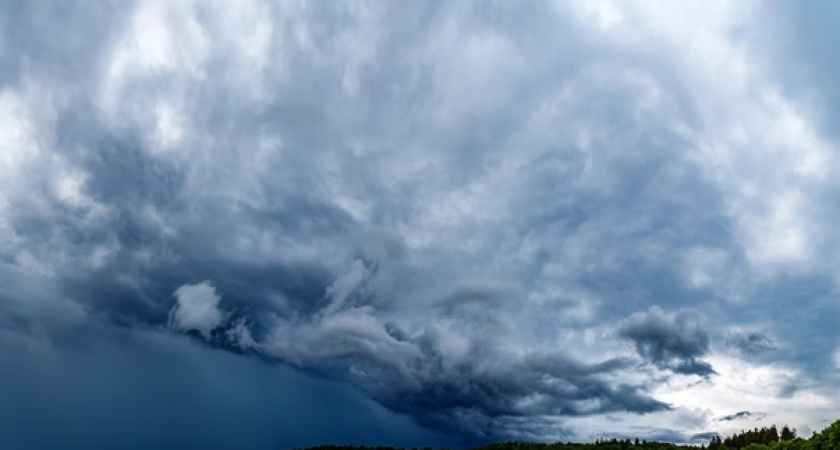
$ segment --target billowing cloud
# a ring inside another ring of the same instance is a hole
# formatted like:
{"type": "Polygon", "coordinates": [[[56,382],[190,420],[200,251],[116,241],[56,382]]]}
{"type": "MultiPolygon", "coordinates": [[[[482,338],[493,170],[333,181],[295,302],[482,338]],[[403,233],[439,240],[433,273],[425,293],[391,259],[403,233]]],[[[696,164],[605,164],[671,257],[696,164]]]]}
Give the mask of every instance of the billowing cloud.
{"type": "Polygon", "coordinates": [[[666,368],[678,373],[705,376],[716,374],[711,364],[698,360],[709,352],[709,335],[703,326],[700,314],[697,310],[684,309],[672,314],[665,313],[659,306],[652,306],[648,311],[635,313],[621,324],[618,329],[619,336],[632,342],[638,354],[648,361],[662,368],[666,368]]]}
{"type": "Polygon", "coordinates": [[[169,325],[173,329],[185,331],[193,330],[197,331],[206,339],[210,337],[210,332],[224,321],[224,315],[219,308],[220,297],[216,293],[215,288],[207,281],[192,285],[188,284],[180,287],[174,292],[176,303],[170,312],[169,325]]]}
{"type": "Polygon", "coordinates": [[[743,420],[749,419],[756,420],[760,420],[766,417],[766,413],[746,411],[741,411],[736,413],[723,416],[715,420],[725,422],[743,420]]]}
{"type": "MultiPolygon", "coordinates": [[[[547,416],[586,416],[617,412],[649,413],[669,410],[670,406],[647,395],[643,385],[615,381],[616,376],[632,367],[628,358],[613,358],[591,363],[584,362],[560,349],[530,351],[508,346],[500,336],[492,337],[493,332],[510,333],[481,310],[493,306],[492,296],[515,293],[505,286],[473,283],[466,287],[458,287],[432,310],[445,314],[438,320],[422,319],[423,325],[411,327],[400,321],[382,321],[370,303],[370,287],[377,283],[376,270],[355,259],[344,272],[326,289],[322,307],[305,317],[278,319],[262,331],[263,338],[254,339],[252,330],[240,321],[230,329],[231,344],[286,362],[303,369],[316,371],[351,382],[370,397],[391,410],[412,415],[426,425],[468,435],[472,438],[495,439],[522,433],[520,419],[547,416]]],[[[548,422],[532,433],[544,433],[557,424],[548,422]]]]}
{"type": "MultiPolygon", "coordinates": [[[[219,361],[255,357],[349,389],[376,412],[423,426],[442,442],[474,443],[493,439],[588,440],[607,433],[688,441],[738,425],[716,419],[739,411],[766,411],[767,420],[798,427],[840,414],[832,355],[836,351],[838,216],[830,206],[840,188],[830,175],[837,171],[836,92],[820,87],[837,71],[822,54],[809,12],[747,2],[692,2],[674,7],[636,2],[411,3],[407,4],[243,1],[230,5],[195,1],[71,2],[60,5],[37,1],[0,4],[0,331],[23,349],[44,341],[79,359],[64,348],[79,340],[108,341],[109,332],[160,335],[164,346],[230,353],[219,361]]],[[[152,389],[129,398],[169,400],[152,389]]],[[[341,400],[335,408],[359,409],[358,402],[341,400]]],[[[156,366],[139,356],[132,367],[156,366]]]]}

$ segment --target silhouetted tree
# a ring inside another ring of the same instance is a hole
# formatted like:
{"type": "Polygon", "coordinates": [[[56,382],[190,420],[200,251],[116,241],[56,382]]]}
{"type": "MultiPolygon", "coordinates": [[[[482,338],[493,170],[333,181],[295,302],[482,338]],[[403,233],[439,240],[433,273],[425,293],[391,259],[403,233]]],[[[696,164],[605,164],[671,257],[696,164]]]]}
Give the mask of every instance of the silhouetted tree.
{"type": "Polygon", "coordinates": [[[794,429],[789,428],[788,425],[784,425],[781,432],[781,441],[790,441],[796,438],[796,430],[794,429]]]}

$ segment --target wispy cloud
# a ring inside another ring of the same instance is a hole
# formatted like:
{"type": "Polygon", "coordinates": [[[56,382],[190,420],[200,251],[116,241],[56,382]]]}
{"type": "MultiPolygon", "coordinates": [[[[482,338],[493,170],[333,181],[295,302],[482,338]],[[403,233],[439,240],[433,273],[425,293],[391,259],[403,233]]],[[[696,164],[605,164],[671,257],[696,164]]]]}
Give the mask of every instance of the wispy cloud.
{"type": "Polygon", "coordinates": [[[745,411],[741,411],[736,413],[728,415],[723,416],[716,419],[717,421],[724,422],[746,420],[760,420],[766,417],[766,413],[757,412],[745,411]]]}

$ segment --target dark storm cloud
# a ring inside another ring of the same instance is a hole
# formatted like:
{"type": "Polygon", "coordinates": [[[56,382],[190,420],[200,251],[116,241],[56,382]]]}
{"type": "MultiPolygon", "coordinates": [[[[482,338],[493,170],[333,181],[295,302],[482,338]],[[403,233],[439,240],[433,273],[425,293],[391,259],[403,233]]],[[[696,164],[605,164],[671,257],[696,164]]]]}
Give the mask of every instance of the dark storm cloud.
{"type": "MultiPolygon", "coordinates": [[[[706,74],[706,68],[748,65],[733,41],[727,9],[703,17],[713,22],[685,53],[670,19],[637,4],[639,18],[600,6],[486,3],[414,3],[396,8],[377,3],[239,3],[237,7],[185,1],[54,5],[35,1],[0,5],[0,304],[0,329],[59,342],[106,339],[114,325],[143,333],[184,332],[208,345],[296,368],[301,374],[340,381],[378,404],[376,411],[402,413],[427,426],[478,441],[501,438],[548,440],[580,436],[589,428],[614,430],[606,415],[650,418],[663,424],[647,434],[670,440],[692,440],[682,427],[706,430],[696,410],[657,399],[653,392],[669,392],[658,370],[701,376],[715,389],[710,333],[697,310],[719,321],[720,338],[756,317],[782,329],[773,335],[809,344],[782,363],[823,364],[832,347],[834,277],[813,267],[834,267],[827,259],[810,265],[811,229],[833,229],[831,217],[818,215],[804,228],[814,205],[801,200],[816,185],[799,168],[816,136],[799,136],[794,107],[767,94],[772,88],[739,72],[706,74]],[[62,316],[68,303],[79,321],[99,324],[86,335],[31,312],[62,316]],[[779,180],[794,180],[808,189],[789,191],[779,180]],[[789,300],[818,307],[789,309],[789,300]],[[641,367],[626,343],[648,364],[641,367]],[[790,159],[785,138],[796,142],[790,159]],[[781,310],[796,320],[777,321],[781,310]],[[183,296],[200,285],[201,296],[183,296]]],[[[770,354],[776,343],[756,333],[731,336],[729,343],[747,356],[770,354]]],[[[230,378],[230,393],[261,369],[230,378]]],[[[353,411],[357,403],[340,401],[335,408],[353,411]]],[[[132,364],[145,369],[151,363],[140,355],[132,364]]],[[[181,340],[165,341],[191,355],[181,340]]],[[[127,403],[146,398],[140,390],[127,403]]],[[[90,389],[80,382],[66,389],[90,389]]]]}
{"type": "Polygon", "coordinates": [[[618,328],[619,336],[632,342],[635,346],[637,353],[648,361],[660,367],[669,369],[677,373],[698,375],[706,377],[716,373],[709,363],[698,360],[709,352],[709,336],[703,325],[699,311],[684,309],[672,314],[665,313],[659,306],[653,306],[648,311],[636,313],[624,321],[618,328]]]}
{"type": "Polygon", "coordinates": [[[715,420],[722,422],[726,422],[750,419],[755,420],[760,420],[766,417],[766,413],[757,412],[745,411],[741,411],[736,413],[724,416],[715,420]]]}
{"type": "Polygon", "coordinates": [[[754,332],[742,333],[734,334],[727,339],[727,344],[737,349],[746,355],[753,356],[776,350],[777,348],[774,342],[768,337],[760,333],[754,332]]]}
{"type": "MultiPolygon", "coordinates": [[[[376,319],[366,298],[367,286],[373,284],[377,273],[357,260],[346,273],[331,285],[320,309],[301,321],[283,320],[269,327],[263,338],[254,338],[249,327],[238,321],[215,335],[232,345],[290,363],[302,369],[353,382],[363,392],[390,410],[411,415],[427,426],[460,434],[472,440],[499,439],[514,435],[525,436],[517,418],[590,416],[613,412],[647,413],[670,410],[670,406],[647,395],[640,386],[609,381],[633,364],[631,359],[615,358],[595,364],[583,363],[557,349],[550,352],[511,352],[497,333],[509,333],[502,324],[482,313],[483,303],[473,309],[473,293],[488,291],[473,284],[468,288],[459,288],[445,300],[449,313],[438,321],[419,329],[405,330],[394,324],[383,324],[376,319]],[[463,322],[459,328],[451,328],[451,322],[463,322]],[[467,296],[469,301],[450,299],[467,296]]],[[[495,286],[487,286],[491,292],[512,292],[495,286]]],[[[550,430],[557,423],[546,423],[544,431],[550,430]]]]}
{"type": "Polygon", "coordinates": [[[372,396],[393,410],[412,414],[420,418],[421,422],[435,427],[463,433],[467,432],[482,439],[503,439],[506,435],[522,433],[511,427],[511,419],[547,416],[571,416],[594,415],[612,412],[646,413],[669,410],[669,406],[639,392],[637,387],[626,385],[613,386],[599,378],[601,368],[583,367],[562,357],[540,358],[535,361],[506,360],[502,357],[502,361],[508,364],[505,368],[484,368],[478,362],[466,363],[454,373],[443,370],[429,375],[420,385],[392,383],[387,392],[373,391],[372,396]]]}

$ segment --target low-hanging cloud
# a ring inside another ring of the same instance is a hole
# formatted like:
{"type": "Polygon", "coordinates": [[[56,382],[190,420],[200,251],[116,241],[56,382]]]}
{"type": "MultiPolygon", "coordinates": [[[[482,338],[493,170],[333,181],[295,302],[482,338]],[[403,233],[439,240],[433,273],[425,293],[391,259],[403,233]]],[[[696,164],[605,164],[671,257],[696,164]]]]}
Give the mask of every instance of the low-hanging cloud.
{"type": "Polygon", "coordinates": [[[188,331],[193,330],[198,331],[205,339],[210,337],[210,333],[224,321],[224,315],[219,308],[220,297],[208,280],[197,284],[180,286],[174,293],[176,303],[171,310],[169,320],[169,326],[176,330],[188,331]]]}
{"type": "Polygon", "coordinates": [[[765,335],[757,332],[750,332],[748,333],[733,333],[726,341],[728,345],[736,349],[742,353],[749,356],[755,356],[776,350],[777,347],[772,339],[765,335]]]}
{"type": "Polygon", "coordinates": [[[766,414],[761,412],[745,411],[740,411],[733,414],[726,415],[715,419],[720,422],[726,422],[746,420],[750,419],[753,420],[761,420],[766,417],[766,414]]]}
{"type": "Polygon", "coordinates": [[[666,313],[658,306],[653,306],[647,312],[637,312],[620,324],[618,331],[619,336],[632,342],[639,355],[656,366],[669,369],[677,373],[698,375],[706,377],[716,373],[709,363],[698,360],[709,352],[709,334],[703,327],[701,314],[697,310],[684,309],[674,313],[666,313]]]}
{"type": "MultiPolygon", "coordinates": [[[[308,371],[347,381],[390,410],[411,415],[427,426],[459,433],[474,439],[496,439],[523,433],[516,425],[518,418],[577,416],[590,416],[613,412],[649,413],[670,410],[670,406],[647,395],[642,385],[614,381],[615,375],[632,366],[633,361],[626,358],[615,358],[593,363],[583,362],[559,349],[552,351],[523,351],[508,347],[502,340],[487,339],[480,324],[469,324],[469,310],[455,320],[432,320],[423,326],[410,330],[402,329],[398,322],[385,322],[369,302],[369,286],[375,284],[376,271],[357,259],[325,291],[322,307],[307,317],[280,319],[262,329],[259,339],[244,320],[229,323],[227,331],[216,336],[227,344],[258,353],[308,371]]],[[[550,420],[539,428],[543,433],[558,425],[550,420]]],[[[456,289],[457,296],[476,289],[474,282],[467,288],[456,289]]],[[[447,311],[458,307],[448,304],[447,311]]]]}

